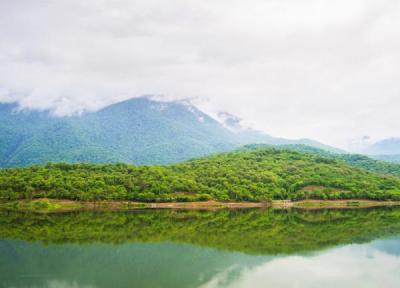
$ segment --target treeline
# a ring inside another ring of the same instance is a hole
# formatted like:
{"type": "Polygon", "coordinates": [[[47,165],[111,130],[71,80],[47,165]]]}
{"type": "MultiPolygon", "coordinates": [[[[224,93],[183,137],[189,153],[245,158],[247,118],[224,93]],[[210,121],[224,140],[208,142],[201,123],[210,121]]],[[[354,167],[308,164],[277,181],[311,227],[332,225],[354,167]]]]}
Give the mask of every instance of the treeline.
{"type": "Polygon", "coordinates": [[[188,201],[198,201],[214,199],[222,201],[269,201],[273,199],[355,199],[400,200],[400,178],[378,174],[352,167],[342,161],[317,155],[272,148],[261,148],[220,154],[169,166],[136,166],[124,164],[69,164],[63,163],[23,168],[0,169],[0,199],[7,201],[40,198],[51,198],[87,201],[114,200],[127,200],[149,202],[188,201]]]}
{"type": "MultiPolygon", "coordinates": [[[[355,154],[340,154],[317,148],[305,145],[297,144],[291,145],[284,145],[272,146],[276,149],[294,151],[302,153],[306,153],[318,155],[327,158],[342,161],[351,166],[367,170],[367,171],[374,172],[387,175],[400,176],[400,163],[393,163],[385,162],[384,159],[379,160],[369,157],[365,155],[355,154]]],[[[243,147],[243,149],[248,150],[271,148],[273,147],[269,145],[259,144],[251,144],[243,147]]]]}

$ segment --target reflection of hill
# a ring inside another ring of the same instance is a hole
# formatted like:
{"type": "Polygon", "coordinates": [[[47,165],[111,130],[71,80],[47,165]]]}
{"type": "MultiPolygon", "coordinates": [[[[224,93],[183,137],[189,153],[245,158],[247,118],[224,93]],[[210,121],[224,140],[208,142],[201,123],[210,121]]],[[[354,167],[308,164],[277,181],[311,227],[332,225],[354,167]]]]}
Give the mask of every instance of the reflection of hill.
{"type": "Polygon", "coordinates": [[[377,209],[357,210],[283,211],[247,210],[195,211],[144,211],[125,213],[116,213],[82,212],[62,214],[32,214],[12,212],[0,212],[0,238],[7,238],[25,240],[37,240],[49,243],[90,243],[94,242],[111,243],[140,242],[155,242],[170,241],[205,246],[232,251],[238,251],[253,254],[274,255],[319,250],[335,245],[366,242],[377,238],[400,234],[400,209],[392,208],[381,208],[377,209]]]}

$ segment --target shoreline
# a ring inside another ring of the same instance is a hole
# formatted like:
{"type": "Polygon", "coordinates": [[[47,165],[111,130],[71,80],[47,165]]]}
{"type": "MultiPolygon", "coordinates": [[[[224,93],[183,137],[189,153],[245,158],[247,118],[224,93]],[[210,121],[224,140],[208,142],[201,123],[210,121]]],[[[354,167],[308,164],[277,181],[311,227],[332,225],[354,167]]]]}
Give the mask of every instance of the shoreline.
{"type": "Polygon", "coordinates": [[[311,200],[295,201],[285,200],[275,200],[271,203],[253,202],[219,202],[214,200],[201,202],[178,202],[156,203],[149,203],[129,201],[108,201],[86,202],[67,200],[42,198],[29,201],[24,200],[8,202],[0,202],[0,209],[12,210],[16,211],[47,212],[55,213],[60,212],[87,211],[124,211],[146,209],[160,209],[183,210],[204,210],[227,209],[250,209],[254,208],[263,209],[302,209],[307,210],[330,209],[359,209],[376,207],[395,206],[400,206],[400,201],[380,201],[355,199],[341,200],[311,200]]]}

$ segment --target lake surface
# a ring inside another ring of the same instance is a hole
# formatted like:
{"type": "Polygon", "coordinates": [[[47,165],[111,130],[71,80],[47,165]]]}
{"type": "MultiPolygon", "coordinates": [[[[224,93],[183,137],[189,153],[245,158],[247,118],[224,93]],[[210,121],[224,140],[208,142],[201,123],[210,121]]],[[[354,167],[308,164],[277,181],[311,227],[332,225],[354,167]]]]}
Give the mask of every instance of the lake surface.
{"type": "Polygon", "coordinates": [[[79,212],[60,214],[40,214],[0,211],[0,287],[153,287],[319,287],[400,287],[400,208],[376,208],[363,210],[321,210],[317,211],[285,210],[156,211],[114,212],[79,212]]]}

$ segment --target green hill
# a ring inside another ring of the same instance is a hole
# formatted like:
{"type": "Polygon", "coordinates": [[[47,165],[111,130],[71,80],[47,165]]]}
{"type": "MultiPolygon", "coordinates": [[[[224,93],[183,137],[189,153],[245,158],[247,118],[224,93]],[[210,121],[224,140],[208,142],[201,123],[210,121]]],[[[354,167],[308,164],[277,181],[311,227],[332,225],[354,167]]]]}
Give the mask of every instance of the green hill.
{"type": "Polygon", "coordinates": [[[224,153],[168,166],[136,166],[124,164],[107,164],[103,165],[87,164],[51,164],[26,168],[0,169],[0,188],[1,198],[5,200],[40,198],[46,197],[79,200],[124,200],[149,201],[189,201],[214,199],[218,200],[251,201],[262,201],[272,199],[353,199],[400,200],[400,178],[379,174],[353,167],[342,161],[314,154],[271,148],[261,148],[224,153]]]}
{"type": "MultiPolygon", "coordinates": [[[[314,147],[309,146],[305,145],[279,145],[277,146],[273,146],[275,149],[287,150],[296,151],[302,153],[308,153],[318,155],[327,158],[342,161],[351,166],[364,169],[369,171],[374,172],[381,174],[389,175],[400,176],[400,164],[387,162],[375,159],[368,156],[357,154],[348,154],[336,153],[314,147]]],[[[244,149],[255,150],[253,149],[271,148],[272,146],[260,144],[252,144],[244,146],[244,149]]]]}

